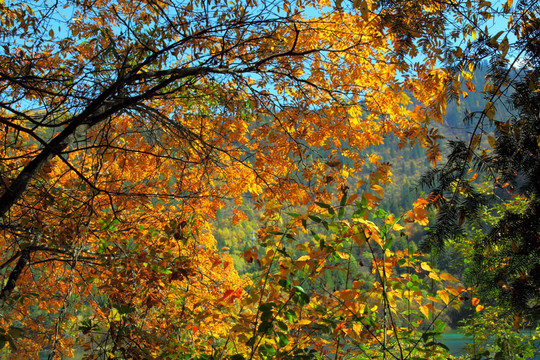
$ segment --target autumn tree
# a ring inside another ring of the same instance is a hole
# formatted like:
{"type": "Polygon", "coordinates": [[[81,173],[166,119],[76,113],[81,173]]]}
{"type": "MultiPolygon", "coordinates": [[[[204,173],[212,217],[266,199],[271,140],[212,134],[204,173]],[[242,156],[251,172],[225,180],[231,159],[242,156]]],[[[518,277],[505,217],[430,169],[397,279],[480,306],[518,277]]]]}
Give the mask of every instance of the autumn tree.
{"type": "MultiPolygon", "coordinates": [[[[438,158],[437,132],[428,130],[429,120],[442,121],[446,99],[447,73],[436,68],[445,34],[442,14],[447,5],[430,1],[333,3],[326,1],[235,1],[135,2],[84,1],[34,2],[9,0],[0,2],[0,100],[2,132],[0,175],[1,256],[0,324],[2,345],[9,344],[12,358],[30,358],[44,348],[52,358],[70,355],[75,346],[86,350],[93,356],[155,358],[209,354],[236,344],[226,341],[235,307],[249,281],[239,278],[229,257],[216,251],[209,221],[228,198],[238,203],[248,193],[266,210],[270,222],[283,204],[299,205],[329,198],[329,193],[346,184],[348,173],[361,173],[366,160],[374,165],[372,185],[382,186],[390,180],[390,166],[362,152],[370,146],[380,144],[391,134],[399,139],[400,146],[417,143],[428,148],[431,159],[438,158]],[[426,57],[413,60],[421,51],[426,57]]],[[[235,208],[233,222],[246,216],[235,208]]]]}

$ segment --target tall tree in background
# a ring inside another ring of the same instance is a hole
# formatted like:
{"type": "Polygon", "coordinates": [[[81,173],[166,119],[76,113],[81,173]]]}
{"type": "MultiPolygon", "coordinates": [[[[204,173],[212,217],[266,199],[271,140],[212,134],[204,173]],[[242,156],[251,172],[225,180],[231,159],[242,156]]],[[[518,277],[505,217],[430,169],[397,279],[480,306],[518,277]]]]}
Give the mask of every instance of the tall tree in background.
{"type": "MultiPolygon", "coordinates": [[[[445,105],[445,72],[435,69],[444,35],[442,14],[446,5],[421,1],[395,4],[360,1],[353,4],[336,4],[326,1],[152,1],[1,1],[0,6],[0,115],[2,146],[0,152],[0,281],[1,344],[10,343],[13,358],[32,358],[41,349],[48,350],[51,358],[70,355],[75,345],[89,351],[92,356],[154,358],[177,353],[188,358],[200,353],[213,354],[217,339],[225,339],[232,323],[234,299],[240,297],[246,284],[232,268],[230,258],[216,252],[208,221],[228,198],[240,203],[242,194],[251,193],[270,214],[276,211],[275,203],[305,204],[328,197],[327,191],[345,183],[349,172],[361,172],[366,158],[375,165],[376,185],[389,181],[389,166],[361,153],[366,147],[383,143],[385,136],[396,135],[402,145],[418,142],[428,148],[431,159],[437,159],[436,133],[427,129],[430,120],[442,121],[445,105]],[[420,52],[426,57],[412,61],[420,52]]],[[[244,216],[237,210],[233,222],[244,216]]]]}
{"type": "MultiPolygon", "coordinates": [[[[504,312],[514,317],[514,329],[520,328],[522,316],[537,323],[540,307],[540,228],[538,224],[540,190],[539,186],[540,166],[539,71],[540,61],[539,4],[535,1],[521,1],[514,4],[510,0],[494,11],[487,2],[469,3],[462,11],[463,34],[470,34],[467,45],[452,52],[455,77],[466,82],[467,91],[476,91],[470,81],[475,68],[488,65],[485,88],[476,90],[481,91],[486,97],[484,110],[469,113],[465,121],[472,125],[470,138],[452,142],[447,162],[426,175],[423,180],[431,189],[431,198],[438,212],[426,245],[442,248],[446,239],[470,237],[469,226],[482,227],[485,235],[475,241],[469,255],[474,259],[470,273],[470,281],[477,285],[484,299],[494,299],[504,312]],[[491,31],[488,25],[494,15],[500,24],[504,19],[508,24],[507,29],[491,31]],[[494,225],[478,216],[490,212],[498,212],[500,218],[494,225]],[[515,201],[526,203],[525,207],[515,205],[515,201]],[[486,192],[486,178],[490,183],[486,192]],[[501,211],[500,203],[507,207],[501,211]]],[[[462,92],[460,82],[454,82],[456,92],[462,92]]]]}

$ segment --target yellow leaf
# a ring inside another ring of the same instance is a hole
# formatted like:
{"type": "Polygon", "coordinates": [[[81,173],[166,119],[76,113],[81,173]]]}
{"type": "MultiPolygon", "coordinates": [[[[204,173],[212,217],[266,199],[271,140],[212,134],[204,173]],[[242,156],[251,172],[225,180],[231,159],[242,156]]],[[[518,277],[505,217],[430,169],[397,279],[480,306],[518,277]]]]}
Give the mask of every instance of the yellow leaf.
{"type": "Polygon", "coordinates": [[[365,310],[366,306],[367,305],[363,303],[359,303],[361,304],[358,304],[358,309],[357,314],[363,314],[365,310]]]}
{"type": "Polygon", "coordinates": [[[491,120],[493,120],[495,115],[496,110],[495,107],[492,102],[487,102],[485,106],[484,112],[487,117],[491,120]]]}
{"type": "Polygon", "coordinates": [[[375,185],[371,185],[371,189],[375,191],[380,197],[383,197],[383,190],[384,190],[380,185],[374,184],[375,185]]]}
{"type": "Polygon", "coordinates": [[[305,255],[300,257],[295,261],[300,262],[305,262],[310,260],[312,258],[308,255],[305,255]]]}
{"type": "Polygon", "coordinates": [[[489,145],[493,148],[496,148],[496,139],[492,136],[488,136],[488,141],[489,145]]]}
{"type": "Polygon", "coordinates": [[[395,231],[399,231],[404,229],[406,228],[398,223],[395,223],[393,226],[393,230],[395,231]]]}
{"type": "Polygon", "coordinates": [[[350,257],[350,255],[346,253],[338,251],[336,251],[336,254],[342,259],[349,259],[350,257]]]}
{"type": "Polygon", "coordinates": [[[421,305],[419,306],[420,310],[425,317],[428,318],[429,318],[429,309],[427,305],[421,305]]]}
{"type": "Polygon", "coordinates": [[[432,269],[427,262],[422,262],[421,264],[421,268],[426,271],[430,272],[433,271],[432,269]]]}
{"type": "Polygon", "coordinates": [[[458,281],[458,279],[457,279],[451,275],[443,272],[444,273],[439,274],[439,275],[442,280],[451,281],[458,281]]]}
{"type": "Polygon", "coordinates": [[[475,309],[476,309],[476,312],[479,312],[483,310],[484,308],[484,306],[482,305],[477,305],[475,309]]]}
{"type": "Polygon", "coordinates": [[[479,145],[481,141],[482,135],[480,134],[475,134],[471,140],[470,145],[471,150],[475,150],[479,145]]]}
{"type": "Polygon", "coordinates": [[[110,322],[116,321],[120,321],[122,319],[122,315],[119,313],[117,309],[113,307],[110,312],[108,318],[110,322]]]}
{"type": "Polygon", "coordinates": [[[429,272],[428,277],[436,281],[441,281],[440,277],[433,271],[431,272],[429,272]]]}
{"type": "Polygon", "coordinates": [[[358,324],[356,323],[352,325],[352,329],[355,334],[359,336],[361,335],[362,329],[363,328],[361,324],[358,324]]]}
{"type": "Polygon", "coordinates": [[[447,291],[443,290],[438,290],[437,293],[438,295],[445,304],[448,305],[449,301],[449,296],[447,291]]]}

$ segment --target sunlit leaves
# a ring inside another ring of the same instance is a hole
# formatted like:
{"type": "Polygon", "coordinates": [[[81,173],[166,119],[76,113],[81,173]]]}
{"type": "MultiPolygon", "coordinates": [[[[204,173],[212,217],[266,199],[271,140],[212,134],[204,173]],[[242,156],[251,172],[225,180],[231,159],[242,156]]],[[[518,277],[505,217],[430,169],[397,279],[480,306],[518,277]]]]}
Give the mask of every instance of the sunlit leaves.
{"type": "MultiPolygon", "coordinates": [[[[338,339],[359,341],[364,352],[369,349],[391,353],[398,350],[389,345],[398,337],[405,341],[415,342],[414,337],[422,334],[407,332],[405,336],[385,327],[383,314],[390,311],[395,326],[417,327],[424,322],[429,323],[439,312],[449,306],[454,306],[464,289],[454,287],[456,279],[433,268],[420,253],[411,254],[407,251],[390,251],[394,229],[401,220],[380,209],[367,210],[369,202],[363,194],[362,201],[348,202],[347,192],[341,196],[338,206],[318,201],[315,214],[292,214],[291,225],[309,229],[312,240],[295,246],[295,256],[289,250],[272,252],[276,266],[274,270],[267,264],[268,278],[278,282],[279,288],[272,284],[272,280],[268,284],[268,298],[264,301],[272,303],[272,317],[277,319],[295,306],[300,306],[304,319],[297,320],[289,316],[289,322],[299,331],[292,333],[283,328],[276,335],[276,342],[289,345],[293,342],[311,345],[320,350],[320,346],[336,346],[338,339]],[[360,248],[371,253],[371,278],[362,274],[354,264],[358,259],[360,248]],[[331,290],[319,282],[337,272],[344,271],[350,280],[331,290]],[[317,329],[319,334],[315,343],[309,333],[310,329],[317,329]],[[428,282],[438,285],[432,293],[428,289],[428,282]],[[302,294],[308,287],[313,292],[311,297],[302,294]],[[384,336],[389,342],[387,346],[379,347],[384,336]],[[337,209],[345,208],[342,216],[338,216],[337,209]]],[[[260,314],[261,325],[265,326],[268,316],[264,308],[260,314]]],[[[273,231],[272,235],[281,239],[285,233],[273,231]]],[[[414,206],[421,208],[427,203],[421,200],[414,206]]],[[[436,332],[442,330],[438,323],[436,332]]],[[[262,277],[259,284],[264,284],[262,277]]]]}
{"type": "MultiPolygon", "coordinates": [[[[39,3],[13,2],[2,8],[3,61],[0,67],[3,135],[2,158],[2,215],[7,214],[2,241],[2,262],[12,274],[23,252],[33,252],[11,291],[17,295],[6,314],[6,326],[22,321],[34,335],[19,355],[30,359],[42,345],[60,353],[71,351],[74,335],[67,330],[83,316],[81,345],[93,356],[144,358],[181,354],[195,358],[214,352],[220,339],[235,352],[270,358],[278,355],[279,346],[303,354],[327,344],[309,344],[300,332],[313,323],[334,336],[353,333],[360,339],[372,335],[353,314],[380,331],[377,315],[386,306],[397,314],[403,281],[390,279],[402,259],[435,280],[438,275],[409,254],[392,252],[393,234],[407,227],[378,208],[391,177],[391,166],[367,150],[396,135],[401,145],[417,143],[427,148],[430,161],[440,158],[437,130],[428,130],[428,119],[441,122],[445,111],[448,73],[436,67],[442,53],[438,44],[444,33],[437,19],[444,7],[428,1],[396,4],[396,10],[371,1],[360,0],[331,9],[328,1],[279,2],[264,4],[254,1],[205,2],[117,1],[39,3]],[[237,225],[248,216],[237,208],[247,196],[261,212],[261,229],[250,234],[264,249],[249,245],[243,259],[263,274],[255,285],[237,275],[231,255],[217,252],[211,222],[220,208],[234,204],[231,221],[237,225]],[[307,290],[306,284],[337,269],[359,267],[359,260],[347,249],[371,247],[372,258],[363,260],[376,266],[372,297],[363,296],[358,279],[344,281],[359,286],[351,293],[330,289],[307,290]],[[366,189],[348,197],[349,178],[358,174],[370,178],[366,189]],[[309,208],[288,228],[285,207],[309,208]],[[345,308],[325,317],[319,313],[346,304],[345,308]],[[337,205],[328,204],[333,192],[339,192],[337,205]],[[300,241],[298,234],[308,234],[309,241],[300,241]],[[425,51],[425,62],[413,59],[425,51]],[[386,293],[388,304],[380,304],[386,293]],[[342,315],[348,322],[334,320],[342,315]]],[[[403,219],[424,225],[428,222],[425,203],[418,202],[403,219]]],[[[422,289],[414,290],[419,302],[422,289]]]]}

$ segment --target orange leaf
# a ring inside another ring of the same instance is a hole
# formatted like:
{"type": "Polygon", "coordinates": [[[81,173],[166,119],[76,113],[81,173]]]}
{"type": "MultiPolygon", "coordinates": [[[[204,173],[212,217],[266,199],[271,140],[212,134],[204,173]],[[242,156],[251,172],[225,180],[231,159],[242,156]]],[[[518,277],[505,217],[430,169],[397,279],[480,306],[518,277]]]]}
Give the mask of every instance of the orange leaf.
{"type": "Polygon", "coordinates": [[[455,296],[459,296],[460,293],[459,290],[449,287],[447,287],[446,290],[451,294],[455,296]]]}
{"type": "Polygon", "coordinates": [[[474,297],[472,299],[472,304],[473,306],[477,306],[479,304],[480,300],[478,298],[474,297]]]}
{"type": "Polygon", "coordinates": [[[519,312],[519,314],[515,315],[513,322],[513,328],[515,331],[519,331],[522,316],[519,312]]]}
{"type": "Polygon", "coordinates": [[[358,195],[359,194],[355,193],[349,197],[347,201],[347,205],[349,205],[355,201],[358,197],[358,195]]]}
{"type": "Polygon", "coordinates": [[[457,279],[451,275],[443,272],[444,273],[440,273],[439,275],[442,280],[451,281],[458,281],[458,279],[457,279]]]}

